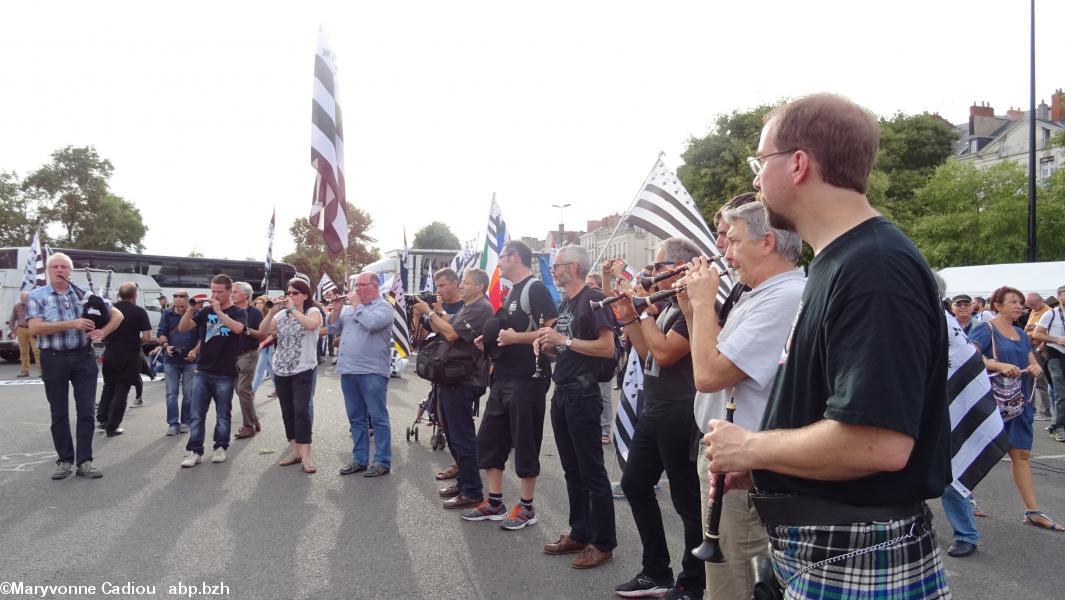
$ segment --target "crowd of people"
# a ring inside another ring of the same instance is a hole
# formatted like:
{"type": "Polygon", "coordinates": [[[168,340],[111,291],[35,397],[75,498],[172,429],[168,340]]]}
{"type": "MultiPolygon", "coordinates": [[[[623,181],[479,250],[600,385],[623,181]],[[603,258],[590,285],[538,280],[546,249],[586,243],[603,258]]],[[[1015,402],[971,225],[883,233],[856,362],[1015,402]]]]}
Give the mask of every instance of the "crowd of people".
{"type": "MultiPolygon", "coordinates": [[[[443,509],[455,509],[464,521],[489,521],[513,531],[534,525],[545,421],[549,421],[565,479],[569,528],[542,549],[550,556],[570,555],[573,569],[595,568],[611,560],[618,543],[614,498],[603,455],[609,439],[611,385],[625,351],[634,348],[644,368],[640,410],[620,484],[640,537],[641,570],[614,588],[619,597],[747,598],[757,586],[775,587],[788,598],[865,597],[948,598],[950,591],[927,500],[941,497],[956,535],[948,554],[963,557],[977,547],[972,503],[952,489],[947,391],[948,329],[957,323],[992,374],[1021,380],[1023,398],[1039,390],[1039,410],[1029,402],[1007,423],[1013,476],[1025,506],[1025,523],[1061,530],[1037,505],[1029,464],[1034,420],[1053,417],[1049,431],[1065,442],[1065,316],[1036,295],[1000,287],[988,301],[959,294],[944,306],[938,281],[912,242],[869,205],[865,192],[879,143],[879,123],[869,111],[839,96],[818,94],[793,101],[769,112],[751,165],[754,191],[730,199],[715,215],[716,243],[735,280],[729,297],[718,300],[723,268],[686,238],[662,240],[647,271],[655,283],[628,282],[613,260],[594,273],[591,256],[579,245],[559,248],[550,274],[564,298],[559,306],[533,274],[531,248],[514,239],[499,250],[498,269],[513,286],[498,312],[485,300],[489,276],[479,269],[435,272],[436,302],[418,298],[410,307],[423,353],[441,363],[432,376],[435,401],[454,464],[438,473],[443,509]],[[710,538],[729,559],[725,563],[703,562],[691,553],[706,540],[708,498],[721,502],[721,516],[710,538]],[[655,487],[664,473],[684,536],[670,544],[655,487]],[[507,500],[502,475],[512,454],[519,485],[507,500]],[[796,268],[804,241],[814,249],[806,274],[796,268]],[[769,580],[748,565],[760,556],[772,564],[769,580]],[[478,428],[474,418],[487,393],[478,428]]],[[[277,392],[289,451],[278,463],[317,472],[312,458],[313,402],[321,335],[332,335],[338,347],[336,363],[353,443],[351,460],[338,474],[378,477],[391,472],[391,434],[387,402],[394,307],[382,297],[378,275],[364,271],[350,293],[316,304],[307,280],[291,279],[283,299],[251,299],[251,287],[219,274],[203,302],[176,293],[157,330],[167,376],[167,435],[189,434],[182,468],[199,465],[205,452],[205,419],[211,400],[217,409],[211,461],[227,460],[232,395],[239,395],[242,421],[237,440],[261,431],[253,396],[268,372],[277,392]]],[[[87,302],[67,284],[71,260],[57,252],[48,261],[49,284],[28,295],[28,333],[37,336],[58,459],[54,478],[102,476],[91,455],[94,418],[109,435],[118,435],[136,355],[149,333],[134,302],[136,286],[120,288],[119,301],[86,319],[87,302]],[[104,396],[94,416],[97,365],[90,342],[106,340],[104,396]],[[77,412],[77,445],[71,439],[67,398],[72,384],[77,412]]]]}

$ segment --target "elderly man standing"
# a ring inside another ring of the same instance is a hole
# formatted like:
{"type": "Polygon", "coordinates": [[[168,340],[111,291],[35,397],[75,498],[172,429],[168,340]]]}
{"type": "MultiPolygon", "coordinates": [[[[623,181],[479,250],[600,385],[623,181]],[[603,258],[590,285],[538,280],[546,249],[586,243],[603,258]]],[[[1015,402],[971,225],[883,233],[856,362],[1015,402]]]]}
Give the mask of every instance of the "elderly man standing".
{"type": "Polygon", "coordinates": [[[17,377],[29,377],[30,354],[31,348],[40,374],[41,370],[41,359],[36,337],[30,334],[27,321],[29,291],[21,291],[18,303],[14,305],[8,322],[9,332],[9,338],[17,338],[20,354],[20,363],[21,367],[17,377]]]}
{"type": "Polygon", "coordinates": [[[242,417],[242,425],[234,436],[237,439],[249,438],[262,429],[255,408],[255,395],[251,385],[258,362],[258,346],[262,337],[258,331],[263,321],[263,313],[257,308],[249,304],[254,290],[249,283],[242,282],[234,282],[231,295],[233,305],[245,311],[247,315],[247,326],[240,338],[240,347],[237,357],[237,366],[236,393],[239,398],[242,417]]]}
{"type": "Polygon", "coordinates": [[[394,317],[394,307],[381,297],[379,280],[375,273],[366,271],[356,277],[355,290],[347,295],[348,306],[343,306],[344,296],[337,296],[328,320],[329,333],[341,339],[336,371],[341,375],[341,385],[353,440],[352,462],[340,469],[339,474],[344,475],[365,471],[364,477],[376,477],[390,473],[391,466],[391,435],[386,400],[390,368],[391,329],[394,317]],[[374,428],[374,463],[369,467],[369,434],[367,422],[367,412],[372,420],[374,428]]]}
{"type": "Polygon", "coordinates": [[[1036,395],[1039,399],[1036,401],[1037,413],[1034,420],[1041,421],[1052,420],[1054,400],[1050,393],[1046,359],[1047,355],[1044,344],[1034,339],[1034,332],[1041,318],[1050,311],[1050,307],[1046,304],[1042,296],[1037,293],[1028,293],[1025,299],[1025,305],[1030,311],[1024,328],[1029,338],[1039,365],[1043,372],[1035,381],[1036,395]]]}
{"type": "Polygon", "coordinates": [[[91,342],[102,340],[119,326],[123,318],[122,313],[108,305],[109,319],[104,327],[97,329],[93,320],[83,317],[83,301],[68,282],[73,265],[67,254],[56,252],[48,259],[47,268],[49,284],[31,292],[28,301],[27,324],[31,334],[37,336],[41,353],[44,385],[51,412],[51,431],[58,460],[52,480],[67,479],[77,464],[77,475],[92,478],[102,477],[102,472],[93,465],[92,442],[94,427],[94,407],[98,370],[91,342]],[[73,387],[77,419],[76,432],[76,449],[70,432],[69,415],[69,386],[73,387]]]}

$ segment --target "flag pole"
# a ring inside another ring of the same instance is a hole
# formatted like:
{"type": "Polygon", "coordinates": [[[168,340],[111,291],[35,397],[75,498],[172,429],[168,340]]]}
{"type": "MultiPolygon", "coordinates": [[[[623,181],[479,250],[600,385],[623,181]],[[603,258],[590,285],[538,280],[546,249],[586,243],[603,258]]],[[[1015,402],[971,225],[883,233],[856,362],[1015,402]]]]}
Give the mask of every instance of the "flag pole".
{"type": "Polygon", "coordinates": [[[660,151],[655,160],[654,165],[645,178],[641,183],[640,187],[625,212],[623,217],[619,220],[614,229],[608,238],[604,243],[602,248],[596,258],[592,263],[593,267],[599,265],[606,250],[607,246],[613,238],[620,227],[627,219],[645,186],[647,181],[654,172],[655,168],[664,155],[664,151],[660,151]]]}

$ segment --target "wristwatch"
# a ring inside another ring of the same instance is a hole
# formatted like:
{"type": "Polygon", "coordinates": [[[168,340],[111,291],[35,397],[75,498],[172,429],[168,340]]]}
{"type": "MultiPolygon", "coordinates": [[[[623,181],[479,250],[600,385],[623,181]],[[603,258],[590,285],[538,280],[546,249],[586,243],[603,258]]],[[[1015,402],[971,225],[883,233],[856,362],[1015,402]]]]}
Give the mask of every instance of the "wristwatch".
{"type": "Polygon", "coordinates": [[[643,312],[638,317],[641,322],[648,319],[652,319],[653,317],[647,312],[643,312]]]}
{"type": "Polygon", "coordinates": [[[570,348],[571,347],[573,342],[573,338],[568,336],[564,344],[566,348],[570,348]]]}

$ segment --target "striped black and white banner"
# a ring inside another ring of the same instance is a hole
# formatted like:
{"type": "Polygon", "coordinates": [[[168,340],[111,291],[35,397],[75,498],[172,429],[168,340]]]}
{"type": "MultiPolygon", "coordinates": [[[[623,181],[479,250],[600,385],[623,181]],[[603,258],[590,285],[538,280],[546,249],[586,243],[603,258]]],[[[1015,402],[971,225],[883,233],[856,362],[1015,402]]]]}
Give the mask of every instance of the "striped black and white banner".
{"type": "Polygon", "coordinates": [[[393,336],[393,342],[398,354],[402,357],[408,357],[411,353],[411,347],[409,321],[404,298],[405,291],[401,277],[397,275],[393,279],[389,294],[393,296],[393,304],[395,313],[392,332],[393,336]]]}
{"type": "Polygon", "coordinates": [[[326,293],[338,289],[335,283],[327,273],[324,270],[318,284],[315,295],[318,302],[324,301],[326,293]]]}
{"type": "Polygon", "coordinates": [[[629,354],[625,371],[625,376],[622,386],[622,392],[615,417],[614,432],[615,450],[623,472],[632,438],[634,434],[635,426],[641,410],[640,403],[644,378],[643,367],[636,349],[632,348],[629,354]]]}
{"type": "Polygon", "coordinates": [[[35,232],[30,246],[25,265],[24,275],[20,290],[27,292],[31,291],[36,287],[44,285],[46,281],[46,265],[47,255],[43,254],[41,248],[39,230],[35,232]]]}
{"type": "MultiPolygon", "coordinates": [[[[624,222],[641,228],[662,239],[673,237],[686,238],[700,248],[706,257],[720,256],[712,233],[691,197],[673,171],[659,158],[644,184],[624,222]]],[[[723,269],[719,269],[722,273],[718,296],[718,305],[722,304],[728,296],[733,286],[731,276],[723,269]]]]}
{"type": "Polygon", "coordinates": [[[328,36],[324,31],[320,31],[315,59],[312,116],[311,162],[317,173],[309,220],[311,224],[322,230],[327,250],[334,255],[339,255],[347,248],[348,238],[345,185],[343,169],[343,137],[341,112],[337,97],[335,54],[328,36]]]}
{"type": "Polygon", "coordinates": [[[946,316],[949,341],[949,355],[947,388],[951,429],[951,465],[953,476],[952,484],[959,493],[969,497],[972,490],[1009,450],[1009,442],[991,390],[991,385],[980,353],[969,342],[956,319],[949,312],[946,316]]]}
{"type": "MultiPolygon", "coordinates": [[[[269,223],[267,236],[268,240],[268,247],[264,267],[264,275],[261,285],[263,295],[267,294],[269,289],[269,279],[272,268],[272,250],[275,232],[276,216],[276,207],[273,211],[270,223],[269,223]]],[[[286,282],[281,282],[282,287],[288,284],[286,282]]]]}

